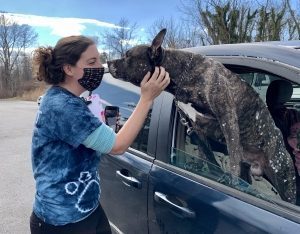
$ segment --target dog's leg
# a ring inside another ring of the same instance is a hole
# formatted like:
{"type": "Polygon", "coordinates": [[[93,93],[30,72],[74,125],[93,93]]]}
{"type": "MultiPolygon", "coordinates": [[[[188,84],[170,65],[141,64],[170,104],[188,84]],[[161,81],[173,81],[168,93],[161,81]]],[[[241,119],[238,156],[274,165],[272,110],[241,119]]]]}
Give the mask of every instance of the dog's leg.
{"type": "Polygon", "coordinates": [[[228,152],[230,156],[230,165],[232,173],[236,176],[240,176],[240,162],[243,161],[243,149],[240,143],[239,129],[237,117],[235,113],[231,113],[222,117],[220,120],[220,126],[225,138],[227,145],[228,152]]]}
{"type": "Polygon", "coordinates": [[[274,137],[269,137],[267,144],[270,147],[266,147],[266,152],[269,157],[269,162],[266,167],[265,172],[267,177],[278,191],[282,199],[291,203],[295,203],[296,199],[296,190],[295,173],[292,159],[291,157],[285,148],[280,130],[274,127],[270,135],[274,137]]]}
{"type": "Polygon", "coordinates": [[[241,144],[240,137],[240,132],[237,113],[237,104],[235,104],[239,101],[235,99],[234,92],[228,79],[228,77],[222,75],[222,70],[218,71],[211,71],[207,76],[211,78],[206,86],[205,90],[205,94],[207,98],[207,103],[218,122],[221,130],[223,134],[226,141],[228,152],[230,156],[230,162],[231,172],[236,176],[240,177],[240,162],[243,161],[243,148],[241,144]],[[218,74],[215,73],[218,72],[218,74]]]}

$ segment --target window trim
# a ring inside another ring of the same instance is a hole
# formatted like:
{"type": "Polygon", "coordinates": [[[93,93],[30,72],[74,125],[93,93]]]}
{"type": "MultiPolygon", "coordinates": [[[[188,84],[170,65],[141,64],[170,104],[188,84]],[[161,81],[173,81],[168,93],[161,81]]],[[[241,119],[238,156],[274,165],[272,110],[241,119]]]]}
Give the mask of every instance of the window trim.
{"type": "Polygon", "coordinates": [[[207,56],[209,57],[216,60],[220,62],[226,67],[230,70],[233,70],[229,67],[237,66],[255,70],[260,70],[266,73],[270,73],[286,79],[285,77],[289,77],[289,81],[290,80],[298,84],[300,84],[299,73],[300,75],[300,68],[295,67],[282,63],[275,61],[268,60],[264,60],[259,58],[252,57],[230,56],[207,56]]]}

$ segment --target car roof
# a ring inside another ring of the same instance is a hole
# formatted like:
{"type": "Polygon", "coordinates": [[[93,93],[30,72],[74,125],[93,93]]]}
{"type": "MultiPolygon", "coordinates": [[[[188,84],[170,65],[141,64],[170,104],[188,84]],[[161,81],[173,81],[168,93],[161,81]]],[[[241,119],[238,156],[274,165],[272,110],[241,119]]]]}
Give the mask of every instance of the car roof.
{"type": "Polygon", "coordinates": [[[273,61],[277,61],[284,64],[295,67],[300,68],[300,40],[293,41],[285,41],[257,42],[251,43],[229,44],[215,45],[194,47],[188,48],[183,49],[183,50],[211,57],[229,57],[248,57],[264,59],[273,61]]]}

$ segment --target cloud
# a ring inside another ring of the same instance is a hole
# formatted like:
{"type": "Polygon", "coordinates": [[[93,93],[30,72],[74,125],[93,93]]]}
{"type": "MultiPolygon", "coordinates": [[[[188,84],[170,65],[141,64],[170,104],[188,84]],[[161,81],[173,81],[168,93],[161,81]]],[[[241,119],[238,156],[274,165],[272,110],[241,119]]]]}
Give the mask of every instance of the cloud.
{"type": "Polygon", "coordinates": [[[3,13],[5,17],[12,20],[18,24],[27,24],[34,27],[47,27],[52,29],[51,33],[56,36],[63,37],[71,35],[76,35],[83,34],[83,32],[86,28],[85,24],[91,24],[99,27],[114,28],[121,28],[114,24],[109,23],[96,20],[92,19],[70,18],[55,17],[51,17],[32,15],[19,14],[11,13],[3,13]]]}

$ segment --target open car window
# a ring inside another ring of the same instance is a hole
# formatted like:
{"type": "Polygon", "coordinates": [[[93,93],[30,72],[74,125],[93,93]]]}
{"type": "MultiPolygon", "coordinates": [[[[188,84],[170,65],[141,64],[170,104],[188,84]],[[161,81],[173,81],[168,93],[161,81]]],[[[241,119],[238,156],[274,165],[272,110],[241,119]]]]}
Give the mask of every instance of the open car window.
{"type": "MultiPolygon", "coordinates": [[[[249,180],[243,180],[230,172],[230,157],[228,154],[226,145],[208,138],[206,135],[199,136],[195,133],[190,133],[185,124],[180,120],[182,117],[178,111],[174,127],[172,153],[170,159],[170,163],[175,166],[232,188],[243,192],[272,203],[282,204],[287,203],[282,200],[277,190],[266,177],[255,178],[251,174],[249,180]]],[[[289,110],[293,110],[294,115],[298,115],[300,104],[300,86],[281,77],[262,71],[253,71],[249,70],[240,73],[241,78],[251,85],[253,89],[257,92],[262,100],[266,103],[266,95],[269,87],[272,82],[278,80],[284,80],[291,83],[293,91],[291,97],[282,104],[289,110]]],[[[287,140],[289,133],[289,128],[292,123],[290,119],[289,122],[277,127],[282,131],[285,146],[289,154],[294,162],[293,148],[292,150],[287,140]]],[[[195,110],[188,104],[179,103],[181,108],[187,113],[191,119],[195,119],[195,110]]],[[[295,184],[299,191],[299,176],[295,168],[289,168],[295,170],[296,176],[295,184]]],[[[275,125],[279,125],[274,116],[271,114],[274,120],[275,125]]],[[[296,199],[299,201],[299,197],[296,199]]]]}
{"type": "Polygon", "coordinates": [[[176,131],[174,141],[174,147],[172,147],[172,151],[170,159],[170,163],[175,166],[203,177],[240,191],[276,204],[276,200],[280,200],[280,197],[275,189],[267,180],[257,181],[253,180],[252,185],[230,172],[229,165],[229,156],[220,151],[223,151],[222,147],[217,151],[211,151],[211,147],[208,142],[205,142],[201,139],[193,131],[190,135],[187,129],[187,127],[182,124],[178,114],[176,124],[176,131]],[[207,160],[201,155],[206,153],[207,160]]]}
{"type": "MultiPolygon", "coordinates": [[[[266,73],[262,71],[252,71],[254,72],[241,73],[239,74],[241,78],[251,85],[260,96],[264,102],[266,100],[266,96],[267,90],[272,81],[276,80],[280,80],[284,79],[280,77],[272,74],[266,73]]],[[[296,108],[300,109],[299,103],[300,101],[300,85],[295,83],[292,83],[293,87],[293,93],[291,98],[286,104],[286,105],[295,107],[296,108]]]]}

